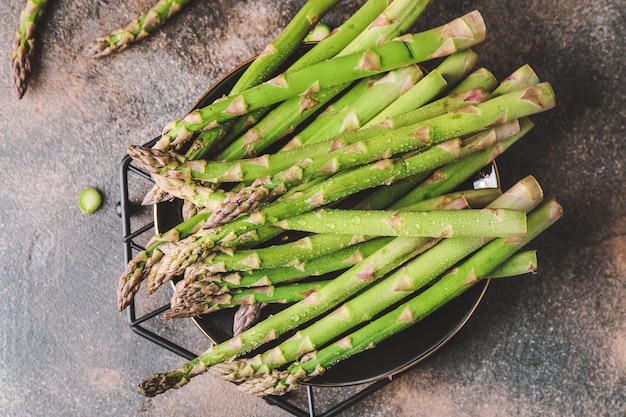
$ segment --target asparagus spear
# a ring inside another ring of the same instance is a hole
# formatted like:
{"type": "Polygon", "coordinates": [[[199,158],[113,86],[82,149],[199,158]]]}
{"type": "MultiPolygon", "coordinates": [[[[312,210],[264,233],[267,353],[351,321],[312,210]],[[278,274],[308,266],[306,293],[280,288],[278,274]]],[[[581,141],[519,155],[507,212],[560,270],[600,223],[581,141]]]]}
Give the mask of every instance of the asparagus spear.
{"type": "Polygon", "coordinates": [[[360,210],[327,209],[323,208],[299,215],[296,219],[284,219],[275,224],[286,230],[294,230],[325,234],[340,233],[354,234],[359,232],[368,235],[415,237],[443,237],[448,238],[474,236],[508,236],[525,235],[526,217],[520,211],[500,210],[460,210],[452,211],[446,210],[424,211],[360,210]]]}
{"type": "MultiPolygon", "coordinates": [[[[491,239],[486,236],[445,239],[420,255],[409,261],[393,273],[368,288],[329,314],[306,327],[279,345],[251,359],[242,359],[217,366],[214,372],[224,379],[242,381],[255,374],[262,374],[295,360],[360,324],[366,322],[379,313],[421,289],[458,262],[482,247],[491,239]]],[[[490,209],[503,208],[528,212],[537,206],[543,198],[543,193],[539,184],[533,177],[527,177],[520,181],[487,206],[490,209]]],[[[520,240],[508,237],[512,240],[520,240]]]]}
{"type": "Polygon", "coordinates": [[[534,85],[539,84],[540,80],[534,70],[527,63],[516,70],[499,84],[500,85],[492,92],[492,96],[495,97],[499,96],[534,85]]]}
{"type": "Polygon", "coordinates": [[[517,253],[509,258],[503,263],[491,270],[486,276],[487,279],[493,279],[498,278],[511,277],[530,273],[535,274],[537,273],[537,254],[535,250],[528,250],[523,252],[517,253]]]}
{"type": "Polygon", "coordinates": [[[294,363],[285,371],[274,370],[265,377],[251,379],[237,386],[243,391],[261,396],[270,395],[281,395],[296,388],[299,384],[325,372],[327,368],[340,361],[374,346],[422,319],[462,293],[481,280],[489,276],[490,272],[550,226],[562,216],[563,211],[559,204],[552,197],[529,214],[529,233],[526,238],[519,240],[500,238],[488,244],[423,292],[384,315],[329,346],[305,356],[300,363],[294,363]]]}
{"type": "Polygon", "coordinates": [[[165,149],[185,143],[197,132],[215,127],[221,122],[282,101],[293,97],[380,73],[404,66],[447,55],[469,48],[484,40],[486,31],[482,17],[478,12],[474,11],[445,25],[417,34],[403,36],[402,40],[392,41],[364,51],[340,57],[336,57],[289,74],[282,74],[262,84],[237,94],[231,95],[212,105],[192,111],[183,120],[171,122],[166,126],[160,140],[154,145],[158,149],[165,149]]]}
{"type": "Polygon", "coordinates": [[[289,304],[301,301],[309,295],[326,285],[330,280],[317,281],[289,284],[278,286],[269,286],[249,288],[245,288],[235,291],[207,297],[200,300],[189,300],[179,298],[176,293],[172,296],[171,308],[163,314],[166,319],[185,318],[205,314],[224,309],[231,308],[246,304],[261,304],[265,303],[282,304],[289,304]]]}
{"type": "Polygon", "coordinates": [[[14,37],[14,47],[11,56],[11,63],[14,85],[18,98],[21,99],[26,91],[29,78],[31,71],[31,58],[34,52],[36,26],[45,11],[47,0],[27,0],[25,8],[21,11],[19,25],[14,37]]]}
{"type": "Polygon", "coordinates": [[[93,58],[97,58],[109,55],[114,52],[124,50],[132,44],[146,37],[164,24],[170,18],[177,13],[191,1],[189,0],[158,0],[147,12],[124,27],[120,28],[109,34],[97,38],[86,45],[82,52],[83,56],[93,58]]]}
{"type": "MultiPolygon", "coordinates": [[[[225,253],[213,253],[199,262],[189,266],[185,271],[186,276],[205,274],[213,275],[236,270],[242,271],[283,266],[293,263],[297,264],[316,257],[324,255],[356,243],[364,238],[353,234],[334,235],[319,235],[307,236],[294,242],[258,249],[241,250],[225,253]]],[[[146,281],[146,287],[149,293],[153,292],[170,276],[154,275],[149,275],[146,281]]]]}

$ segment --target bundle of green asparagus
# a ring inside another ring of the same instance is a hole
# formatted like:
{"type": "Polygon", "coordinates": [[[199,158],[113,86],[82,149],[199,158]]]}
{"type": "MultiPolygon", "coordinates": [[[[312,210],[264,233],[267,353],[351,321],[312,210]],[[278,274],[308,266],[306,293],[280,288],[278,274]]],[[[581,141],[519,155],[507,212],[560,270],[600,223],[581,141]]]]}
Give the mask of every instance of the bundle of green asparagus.
{"type": "Polygon", "coordinates": [[[209,369],[224,379],[237,382],[242,390],[259,395],[281,394],[322,373],[333,364],[369,348],[422,319],[481,280],[536,271],[535,253],[519,251],[563,213],[555,199],[545,199],[539,183],[530,175],[507,190],[469,187],[468,182],[534,127],[529,117],[552,108],[555,103],[553,90],[525,64],[499,83],[486,68],[476,68],[478,54],[471,49],[485,38],[486,28],[477,10],[441,26],[415,34],[409,30],[431,2],[427,0],[366,1],[354,15],[315,46],[295,52],[318,20],[299,21],[323,2],[326,11],[336,2],[310,0],[273,43],[251,64],[229,94],[168,124],[154,146],[129,146],[133,161],[150,173],[156,184],[143,201],[153,203],[174,197],[185,201],[181,223],[157,236],[130,261],[118,282],[118,309],[125,309],[143,284],[150,294],[167,282],[174,284],[168,319],[194,317],[227,308],[238,308],[232,338],[216,345],[197,358],[172,371],[156,374],[139,385],[139,392],[150,397],[180,386],[209,369]],[[279,312],[259,320],[261,308],[271,303],[285,306],[279,312]],[[270,340],[276,346],[264,350],[270,340]]]}

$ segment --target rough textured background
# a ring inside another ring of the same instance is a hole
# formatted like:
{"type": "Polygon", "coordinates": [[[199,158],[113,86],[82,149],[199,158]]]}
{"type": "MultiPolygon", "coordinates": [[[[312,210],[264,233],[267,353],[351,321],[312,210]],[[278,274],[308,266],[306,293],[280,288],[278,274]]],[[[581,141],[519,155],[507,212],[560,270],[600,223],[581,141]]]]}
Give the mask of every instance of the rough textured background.
{"type": "MultiPolygon", "coordinates": [[[[180,412],[195,416],[275,416],[288,414],[210,376],[200,377],[183,389],[148,400],[135,392],[136,384],[155,371],[164,371],[182,362],[180,358],[135,335],[115,308],[115,289],[123,264],[120,218],[114,212],[119,193],[118,166],[129,144],[142,144],[156,135],[169,120],[180,118],[202,92],[231,67],[260,51],[279,31],[304,1],[267,0],[196,1],[150,38],[119,55],[100,60],[85,59],[79,52],[88,41],[135,17],[151,4],[151,0],[51,1],[38,43],[33,76],[24,99],[15,99],[7,63],[23,0],[0,1],[0,56],[6,62],[0,74],[0,387],[0,416],[170,416],[180,412]],[[91,215],[80,214],[76,200],[81,188],[98,186],[106,196],[103,208],[91,215]]],[[[622,0],[542,1],[436,1],[416,29],[434,27],[475,8],[481,10],[489,27],[489,39],[476,49],[483,64],[501,78],[524,63],[531,63],[542,79],[550,81],[557,92],[558,108],[535,119],[536,129],[498,162],[505,185],[533,173],[549,193],[556,194],[566,210],[566,217],[534,244],[540,255],[540,274],[534,278],[493,282],[483,303],[463,331],[440,352],[366,400],[342,413],[347,416],[625,416],[626,410],[626,214],[623,207],[626,193],[626,79],[626,6],[622,0]]],[[[200,352],[208,343],[192,325],[163,323],[158,327],[200,352]]],[[[353,389],[323,389],[316,403],[322,411],[353,389]]],[[[334,26],[362,2],[347,0],[325,19],[334,26]]]]}

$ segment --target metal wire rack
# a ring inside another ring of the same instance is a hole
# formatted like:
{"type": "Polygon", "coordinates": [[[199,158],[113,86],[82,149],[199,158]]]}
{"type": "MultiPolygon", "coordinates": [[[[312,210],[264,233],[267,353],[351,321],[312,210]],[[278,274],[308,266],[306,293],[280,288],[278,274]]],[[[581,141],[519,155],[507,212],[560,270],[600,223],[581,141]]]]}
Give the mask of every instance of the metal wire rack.
{"type": "MultiPolygon", "coordinates": [[[[122,239],[125,263],[129,262],[137,253],[145,249],[138,241],[143,237],[154,235],[155,226],[154,220],[138,226],[132,226],[131,220],[137,203],[130,200],[129,185],[136,181],[149,183],[153,182],[149,174],[133,164],[132,159],[127,155],[122,161],[119,168],[120,182],[120,200],[117,206],[117,212],[122,221],[122,239]]],[[[330,417],[335,416],[363,400],[372,394],[390,383],[402,373],[398,373],[364,385],[363,389],[341,400],[319,414],[316,409],[315,390],[327,388],[305,385],[307,407],[302,407],[284,397],[272,396],[264,397],[265,401],[273,406],[277,406],[295,416],[302,417],[330,417]]],[[[135,333],[159,346],[184,358],[190,360],[198,356],[190,350],[167,338],[147,328],[147,323],[161,316],[171,306],[167,304],[139,316],[133,300],[130,304],[126,309],[126,315],[129,326],[135,333]]],[[[151,146],[155,141],[151,141],[145,146],[151,146]]]]}

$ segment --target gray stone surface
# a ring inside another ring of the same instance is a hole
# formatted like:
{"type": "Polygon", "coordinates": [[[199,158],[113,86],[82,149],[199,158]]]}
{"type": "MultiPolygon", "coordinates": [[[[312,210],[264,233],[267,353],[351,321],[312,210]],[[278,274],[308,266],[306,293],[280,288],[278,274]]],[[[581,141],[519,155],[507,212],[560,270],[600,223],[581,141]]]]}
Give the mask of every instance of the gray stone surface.
{"type": "MultiPolygon", "coordinates": [[[[15,99],[8,67],[11,45],[23,0],[0,1],[0,55],[6,61],[0,76],[0,416],[169,416],[179,413],[192,416],[283,416],[287,413],[210,376],[200,377],[184,388],[149,400],[135,392],[136,385],[144,378],[182,363],[181,358],[135,335],[115,307],[115,287],[123,266],[120,220],[114,209],[119,197],[118,167],[128,144],[141,144],[158,134],[166,123],[183,115],[201,93],[231,67],[260,51],[304,1],[196,1],[155,35],[121,54],[100,60],[85,59],[79,52],[88,41],[130,19],[152,4],[150,0],[51,1],[38,43],[33,75],[24,99],[15,99]],[[106,196],[102,209],[86,216],[77,209],[76,197],[84,186],[97,186],[106,196]]],[[[626,6],[622,0],[476,1],[436,1],[417,28],[433,27],[476,7],[483,13],[489,28],[488,41],[476,48],[482,64],[501,78],[526,62],[555,87],[559,107],[535,119],[536,129],[498,162],[505,185],[531,173],[537,177],[548,193],[557,195],[566,210],[565,218],[534,244],[540,255],[540,273],[535,277],[494,282],[469,324],[442,351],[341,415],[352,416],[592,416],[623,417],[626,413],[626,163],[626,57],[626,6]]],[[[199,352],[209,345],[192,324],[179,322],[157,324],[158,328],[199,352]]],[[[320,390],[317,402],[320,412],[356,388],[320,390]]],[[[333,26],[362,2],[345,1],[327,19],[333,26]]],[[[147,303],[160,304],[168,295],[159,295],[147,303]]],[[[301,390],[295,399],[304,404],[301,390]]]]}

